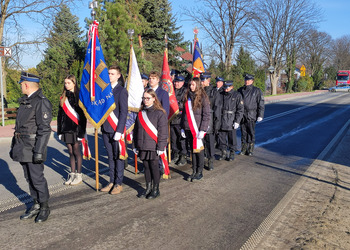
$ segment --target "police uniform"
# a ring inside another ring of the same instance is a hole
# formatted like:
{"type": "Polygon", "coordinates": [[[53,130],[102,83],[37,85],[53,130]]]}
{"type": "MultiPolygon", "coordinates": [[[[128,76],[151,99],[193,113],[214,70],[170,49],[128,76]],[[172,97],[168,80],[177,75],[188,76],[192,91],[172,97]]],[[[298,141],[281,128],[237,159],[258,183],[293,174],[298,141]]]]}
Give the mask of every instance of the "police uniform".
{"type": "MultiPolygon", "coordinates": [[[[221,109],[214,114],[217,116],[217,124],[219,125],[218,140],[218,146],[221,151],[221,157],[218,159],[221,160],[226,159],[230,161],[234,160],[234,155],[237,148],[237,142],[235,124],[238,126],[243,116],[244,109],[243,102],[241,94],[233,89],[229,91],[221,91],[219,98],[220,102],[217,106],[221,109]],[[228,154],[226,154],[226,150],[228,150],[228,154]]],[[[229,88],[234,85],[232,81],[225,81],[223,88],[225,89],[229,88]]]]}
{"type": "MultiPolygon", "coordinates": [[[[240,92],[243,98],[244,104],[244,111],[243,118],[241,122],[241,140],[242,144],[241,155],[247,154],[252,156],[255,142],[255,126],[258,119],[262,119],[264,115],[264,97],[262,92],[259,88],[252,85],[246,85],[238,89],[238,92],[240,92]]],[[[250,80],[254,80],[254,76],[249,74],[245,75],[245,81],[250,80]]]]}
{"type": "MultiPolygon", "coordinates": [[[[174,88],[177,101],[179,109],[179,112],[170,123],[170,132],[171,146],[171,150],[173,154],[173,160],[177,165],[182,166],[186,164],[186,158],[185,158],[187,154],[186,145],[186,140],[181,135],[181,128],[180,124],[181,120],[181,116],[184,106],[184,98],[186,90],[187,89],[183,86],[179,89],[174,88]]],[[[174,82],[178,82],[185,81],[185,77],[181,75],[177,75],[174,80],[174,82]]]]}
{"type": "MultiPolygon", "coordinates": [[[[147,74],[143,73],[141,73],[141,76],[142,82],[145,81],[147,81],[148,83],[149,79],[149,78],[147,74]]],[[[147,88],[149,86],[144,86],[144,88],[147,88]]]]}
{"type": "MultiPolygon", "coordinates": [[[[33,93],[29,93],[29,96],[26,95],[19,99],[20,105],[17,114],[14,136],[12,140],[10,155],[13,160],[19,162],[23,168],[25,178],[29,186],[30,194],[34,202],[33,206],[24,213],[20,218],[22,219],[29,219],[35,217],[35,222],[41,222],[46,221],[50,213],[48,204],[49,196],[48,184],[44,176],[44,164],[47,154],[47,146],[51,133],[50,123],[52,119],[52,106],[49,100],[43,94],[40,88],[33,93]]],[[[40,83],[40,77],[22,71],[19,83],[31,82],[40,83]]]]}

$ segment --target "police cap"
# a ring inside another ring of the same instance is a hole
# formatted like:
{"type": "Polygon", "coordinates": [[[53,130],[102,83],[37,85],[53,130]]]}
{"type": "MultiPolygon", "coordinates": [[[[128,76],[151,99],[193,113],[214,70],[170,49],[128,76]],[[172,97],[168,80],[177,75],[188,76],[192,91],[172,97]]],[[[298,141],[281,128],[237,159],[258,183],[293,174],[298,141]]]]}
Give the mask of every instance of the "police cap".
{"type": "Polygon", "coordinates": [[[223,88],[226,89],[232,86],[233,86],[233,81],[231,80],[226,80],[228,81],[224,81],[224,83],[223,88]]]}
{"type": "Polygon", "coordinates": [[[21,77],[19,83],[22,83],[24,81],[34,82],[39,83],[41,78],[40,77],[33,74],[22,71],[21,73],[21,77]]]}
{"type": "Polygon", "coordinates": [[[212,73],[206,72],[200,74],[200,78],[203,82],[206,78],[207,79],[211,78],[211,74],[212,73]]]}
{"type": "Polygon", "coordinates": [[[220,81],[224,81],[224,78],[219,76],[218,76],[215,78],[216,82],[220,81]]]}
{"type": "Polygon", "coordinates": [[[178,82],[185,81],[185,77],[181,75],[177,75],[174,80],[174,82],[178,82]]]}
{"type": "Polygon", "coordinates": [[[254,80],[254,76],[250,74],[246,74],[245,77],[246,82],[248,80],[254,80]]]}
{"type": "Polygon", "coordinates": [[[148,78],[147,74],[143,73],[141,73],[141,78],[147,80],[149,80],[149,76],[148,78]]]}

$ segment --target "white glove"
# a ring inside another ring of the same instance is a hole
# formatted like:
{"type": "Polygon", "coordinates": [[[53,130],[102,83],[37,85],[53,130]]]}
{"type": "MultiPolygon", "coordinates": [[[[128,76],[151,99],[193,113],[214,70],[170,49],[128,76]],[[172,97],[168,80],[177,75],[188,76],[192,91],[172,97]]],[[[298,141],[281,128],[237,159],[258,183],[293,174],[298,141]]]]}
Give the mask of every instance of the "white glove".
{"type": "Polygon", "coordinates": [[[116,132],[113,138],[115,141],[119,141],[121,138],[121,136],[122,134],[118,132],[116,132]]]}
{"type": "Polygon", "coordinates": [[[233,127],[236,131],[239,127],[239,123],[237,123],[235,122],[233,126],[233,127]]]}
{"type": "Polygon", "coordinates": [[[78,136],[77,140],[80,141],[82,141],[83,138],[79,138],[78,136]]]}
{"type": "Polygon", "coordinates": [[[165,151],[163,151],[157,150],[157,154],[158,156],[162,155],[165,151]]]}
{"type": "Polygon", "coordinates": [[[257,120],[257,122],[260,122],[264,119],[262,117],[258,117],[257,120]]]}
{"type": "Polygon", "coordinates": [[[203,139],[205,135],[205,132],[204,131],[200,131],[197,137],[199,139],[203,139]]]}
{"type": "Polygon", "coordinates": [[[59,136],[58,134],[58,139],[61,140],[62,140],[62,134],[60,134],[59,136]]]}
{"type": "Polygon", "coordinates": [[[139,151],[135,148],[133,148],[133,151],[135,155],[138,155],[139,151]]]}
{"type": "Polygon", "coordinates": [[[181,130],[181,136],[184,138],[186,138],[185,132],[182,128],[181,130]]]}

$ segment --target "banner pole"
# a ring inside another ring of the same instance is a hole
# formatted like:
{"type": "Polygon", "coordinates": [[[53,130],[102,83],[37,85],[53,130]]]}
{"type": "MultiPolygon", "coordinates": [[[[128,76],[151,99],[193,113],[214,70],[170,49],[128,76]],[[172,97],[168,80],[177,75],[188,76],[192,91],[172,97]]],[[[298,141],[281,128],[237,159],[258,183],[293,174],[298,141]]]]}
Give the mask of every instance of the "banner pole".
{"type": "Polygon", "coordinates": [[[171,159],[171,140],[170,127],[170,123],[168,126],[168,136],[169,134],[168,138],[169,142],[168,140],[168,161],[170,165],[171,159]]]}
{"type": "Polygon", "coordinates": [[[99,165],[98,160],[99,162],[98,157],[98,131],[95,127],[95,171],[96,187],[96,192],[99,192],[99,165]]]}

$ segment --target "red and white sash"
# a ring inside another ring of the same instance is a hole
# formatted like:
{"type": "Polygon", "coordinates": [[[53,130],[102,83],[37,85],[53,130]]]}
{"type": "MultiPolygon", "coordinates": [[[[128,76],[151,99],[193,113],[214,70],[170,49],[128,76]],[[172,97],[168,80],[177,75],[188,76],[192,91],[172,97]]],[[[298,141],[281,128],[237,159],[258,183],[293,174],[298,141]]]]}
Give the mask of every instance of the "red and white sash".
{"type": "MultiPolygon", "coordinates": [[[[125,141],[125,131],[126,129],[124,127],[124,132],[122,133],[121,138],[118,142],[119,146],[119,153],[120,151],[119,157],[121,160],[125,160],[127,156],[126,146],[125,141]]],[[[115,132],[117,130],[118,120],[118,119],[116,116],[113,111],[112,111],[108,117],[107,120],[115,132]]]]}
{"type": "MultiPolygon", "coordinates": [[[[147,112],[143,110],[138,113],[138,117],[140,122],[142,126],[150,137],[157,143],[158,141],[158,132],[157,130],[148,118],[147,113],[147,112]]],[[[166,152],[166,148],[163,149],[164,153],[160,155],[161,160],[164,171],[165,179],[170,173],[166,152]]]]}
{"type": "MultiPolygon", "coordinates": [[[[78,125],[79,125],[79,115],[74,109],[69,102],[68,98],[65,98],[65,100],[62,107],[65,113],[72,121],[78,125]]],[[[91,154],[90,150],[88,146],[87,136],[85,133],[83,140],[82,140],[83,158],[88,160],[91,158],[91,154]]]]}
{"type": "Polygon", "coordinates": [[[197,137],[199,133],[198,127],[196,122],[192,108],[192,103],[190,98],[188,98],[188,99],[185,103],[186,114],[188,122],[193,139],[193,153],[198,153],[202,150],[204,149],[204,145],[202,139],[198,139],[197,137]]]}

